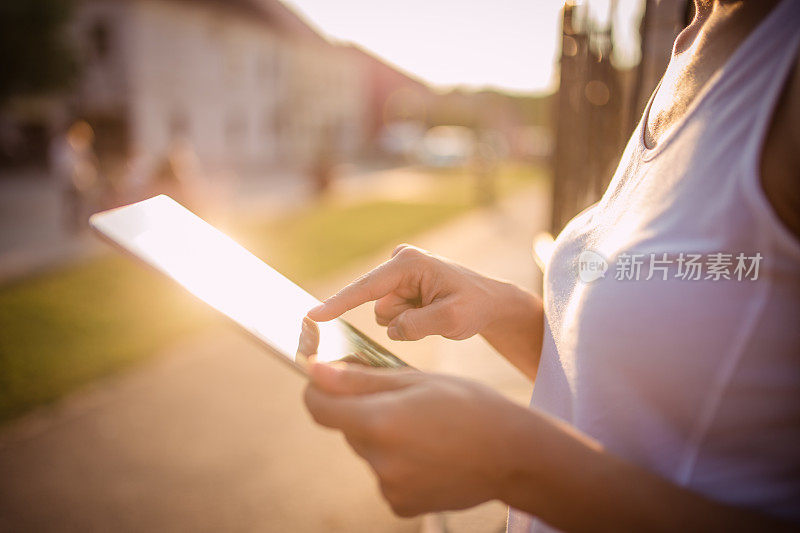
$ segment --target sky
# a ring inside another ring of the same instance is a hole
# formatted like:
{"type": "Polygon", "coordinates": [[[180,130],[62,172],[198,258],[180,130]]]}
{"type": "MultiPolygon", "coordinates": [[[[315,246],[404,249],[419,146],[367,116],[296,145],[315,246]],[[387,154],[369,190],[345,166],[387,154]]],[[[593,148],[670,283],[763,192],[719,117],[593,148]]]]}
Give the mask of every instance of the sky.
{"type": "Polygon", "coordinates": [[[539,93],[552,91],[557,78],[553,71],[560,40],[560,9],[564,0],[283,0],[330,38],[358,44],[392,63],[434,85],[444,88],[463,86],[476,89],[487,87],[521,93],[539,93]]]}

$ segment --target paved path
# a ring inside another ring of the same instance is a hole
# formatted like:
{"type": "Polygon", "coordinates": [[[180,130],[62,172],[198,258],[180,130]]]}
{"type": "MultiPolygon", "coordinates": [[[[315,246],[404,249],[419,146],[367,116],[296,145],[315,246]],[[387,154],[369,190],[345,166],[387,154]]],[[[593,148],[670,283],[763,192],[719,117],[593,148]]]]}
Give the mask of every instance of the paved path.
{"type": "MultiPolygon", "coordinates": [[[[395,518],[381,498],[368,468],[348,449],[339,435],[313,425],[301,403],[302,380],[234,331],[220,326],[178,343],[129,372],[97,383],[68,397],[57,405],[31,414],[0,430],[0,531],[419,531],[421,520],[395,518]]],[[[546,200],[542,191],[531,189],[510,199],[499,210],[477,212],[419,238],[414,243],[456,259],[476,269],[532,287],[539,283],[529,251],[532,237],[546,223],[546,200]]],[[[487,382],[520,401],[525,401],[531,389],[524,379],[477,338],[458,343],[434,338],[411,344],[393,344],[373,322],[371,308],[352,311],[351,320],[421,368],[461,374],[487,382]]],[[[490,503],[469,511],[445,515],[448,531],[499,531],[503,527],[505,509],[498,503],[490,503]]],[[[387,257],[388,249],[313,291],[323,297],[348,280],[387,257]]]]}
{"type": "Polygon", "coordinates": [[[47,268],[53,264],[61,263],[78,258],[99,248],[86,232],[77,235],[65,230],[61,192],[56,183],[43,173],[32,172],[26,174],[0,177],[0,283],[47,268]]]}

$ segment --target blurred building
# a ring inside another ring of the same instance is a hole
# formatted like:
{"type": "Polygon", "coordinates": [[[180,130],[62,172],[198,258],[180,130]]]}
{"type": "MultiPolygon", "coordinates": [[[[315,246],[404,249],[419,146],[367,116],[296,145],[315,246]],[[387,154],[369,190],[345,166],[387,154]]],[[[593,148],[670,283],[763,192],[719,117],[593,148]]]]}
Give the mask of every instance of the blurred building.
{"type": "Polygon", "coordinates": [[[115,159],[137,157],[146,160],[146,166],[155,167],[177,141],[193,146],[205,171],[259,172],[277,166],[302,166],[310,164],[325,142],[344,158],[361,150],[365,135],[364,74],[360,64],[345,49],[326,40],[277,0],[78,0],[71,31],[82,65],[81,79],[70,99],[70,115],[86,119],[96,131],[98,157],[113,168],[115,159]]]}
{"type": "Polygon", "coordinates": [[[410,74],[386,62],[355,44],[348,47],[352,59],[359,64],[365,77],[364,95],[366,108],[365,121],[365,133],[372,148],[376,148],[380,137],[389,126],[405,123],[414,123],[423,124],[427,122],[429,111],[434,104],[437,95],[422,81],[410,74]]]}
{"type": "MultiPolygon", "coordinates": [[[[0,147],[13,146],[6,159],[0,152],[0,167],[33,165],[45,163],[49,140],[76,120],[85,120],[93,127],[100,179],[113,191],[124,190],[133,173],[138,183],[163,171],[173,154],[195,154],[198,168],[207,176],[236,175],[258,179],[277,169],[313,170],[323,163],[347,162],[366,156],[398,162],[412,161],[427,129],[437,126],[466,126],[481,138],[495,138],[509,156],[542,159],[550,152],[549,124],[544,112],[550,98],[461,90],[438,92],[419,79],[354,45],[331,42],[278,0],[69,0],[73,8],[67,32],[79,66],[77,81],[58,94],[24,95],[7,105],[0,120],[0,147]],[[23,157],[21,147],[38,147],[23,157]]],[[[273,172],[284,177],[299,173],[273,172]]]]}
{"type": "Polygon", "coordinates": [[[438,96],[436,104],[432,109],[430,120],[431,125],[459,125],[471,128],[481,137],[493,137],[499,143],[505,146],[504,155],[517,159],[538,160],[545,160],[549,157],[551,149],[550,111],[552,96],[547,94],[533,95],[510,94],[491,90],[471,91],[457,89],[438,96]]]}

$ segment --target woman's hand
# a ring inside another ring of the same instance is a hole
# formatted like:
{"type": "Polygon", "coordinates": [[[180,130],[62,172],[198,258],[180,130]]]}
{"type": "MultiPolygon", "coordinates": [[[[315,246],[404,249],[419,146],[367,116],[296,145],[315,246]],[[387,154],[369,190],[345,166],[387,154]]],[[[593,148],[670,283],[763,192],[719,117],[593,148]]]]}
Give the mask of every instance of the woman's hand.
{"type": "Polygon", "coordinates": [[[536,516],[558,529],[581,531],[797,531],[796,527],[749,510],[716,503],[607,452],[599,443],[562,422],[513,403],[484,386],[462,379],[413,371],[381,370],[351,365],[333,366],[315,363],[309,367],[311,381],[305,392],[305,404],[318,424],[341,430],[354,450],[368,462],[376,474],[384,496],[399,516],[411,516],[428,512],[466,508],[494,498],[536,516]]]}
{"type": "Polygon", "coordinates": [[[334,366],[314,363],[310,368],[311,383],[306,390],[305,402],[314,419],[322,425],[341,430],[354,450],[365,459],[376,473],[383,494],[398,515],[409,516],[438,510],[466,508],[501,496],[501,486],[505,471],[503,465],[510,457],[511,428],[525,423],[519,418],[531,415],[529,411],[516,405],[484,386],[462,379],[413,371],[392,371],[362,368],[356,365],[334,366]]]}
{"type": "Polygon", "coordinates": [[[543,312],[539,298],[509,283],[485,277],[461,266],[409,245],[401,245],[392,253],[392,258],[347,286],[308,313],[308,317],[316,321],[328,321],[366,302],[375,301],[375,315],[378,323],[387,326],[387,335],[394,340],[418,340],[430,335],[440,335],[450,339],[461,340],[480,333],[502,354],[532,379],[536,374],[543,330],[543,312]]]}
{"type": "Polygon", "coordinates": [[[460,340],[473,336],[497,318],[499,304],[498,299],[500,282],[487,278],[456,264],[409,245],[401,245],[395,249],[391,259],[347,286],[308,313],[309,318],[318,321],[330,320],[361,304],[375,300],[375,315],[378,323],[387,327],[387,335],[394,340],[418,340],[430,335],[439,335],[452,339],[460,340]]]}

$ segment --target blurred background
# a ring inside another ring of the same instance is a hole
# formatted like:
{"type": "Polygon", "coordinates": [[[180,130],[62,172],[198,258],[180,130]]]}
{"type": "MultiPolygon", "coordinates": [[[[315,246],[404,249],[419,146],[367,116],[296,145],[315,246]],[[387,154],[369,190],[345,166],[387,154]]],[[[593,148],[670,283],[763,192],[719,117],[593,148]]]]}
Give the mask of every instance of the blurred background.
{"type": "MultiPolygon", "coordinates": [[[[321,299],[384,259],[397,243],[410,242],[539,292],[542,278],[535,259],[546,259],[548,240],[575,214],[598,199],[669,58],[673,39],[693,15],[687,0],[486,1],[246,0],[9,0],[0,5],[0,317],[0,531],[280,530],[306,531],[502,531],[506,508],[495,501],[467,511],[403,520],[391,515],[368,471],[337,435],[315,427],[301,406],[302,380],[236,333],[180,289],[109,251],[87,232],[89,214],[166,192],[225,231],[321,299]]],[[[417,367],[475,378],[526,404],[532,386],[478,338],[458,343],[436,338],[409,345],[389,341],[367,307],[352,311],[348,319],[417,367]]]]}

